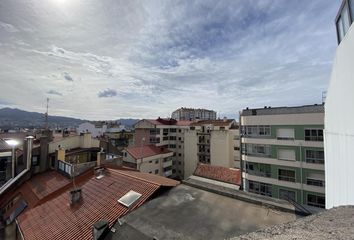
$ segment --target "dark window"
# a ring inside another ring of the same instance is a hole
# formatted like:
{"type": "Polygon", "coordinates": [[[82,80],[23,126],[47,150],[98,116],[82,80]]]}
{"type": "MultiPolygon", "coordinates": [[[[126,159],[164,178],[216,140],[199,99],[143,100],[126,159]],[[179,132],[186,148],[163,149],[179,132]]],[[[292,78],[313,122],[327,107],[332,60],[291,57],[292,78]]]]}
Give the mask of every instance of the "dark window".
{"type": "Polygon", "coordinates": [[[158,174],[159,172],[159,170],[157,168],[155,171],[155,174],[158,174]]]}
{"type": "Polygon", "coordinates": [[[321,208],[325,208],[325,197],[311,194],[308,194],[307,197],[307,205],[321,208]]]}
{"type": "Polygon", "coordinates": [[[271,197],[272,195],[272,186],[269,184],[262,183],[254,181],[249,181],[248,185],[249,187],[249,192],[250,192],[262,195],[269,196],[271,197]]]}
{"type": "Polygon", "coordinates": [[[41,156],[36,155],[32,156],[32,166],[38,166],[39,165],[39,161],[40,157],[41,156]]]}
{"type": "Polygon", "coordinates": [[[280,189],[279,192],[279,198],[282,199],[289,201],[288,200],[296,201],[296,196],[295,191],[286,190],[282,189],[280,189]]]}
{"type": "Polygon", "coordinates": [[[305,132],[305,141],[323,141],[323,129],[306,129],[305,132]]]}
{"type": "Polygon", "coordinates": [[[174,133],[178,130],[175,128],[171,128],[168,130],[172,133],[174,133]]]}
{"type": "Polygon", "coordinates": [[[296,178],[295,177],[295,171],[291,170],[279,169],[278,172],[278,179],[280,180],[292,182],[295,182],[296,178]]]}
{"type": "Polygon", "coordinates": [[[306,161],[307,163],[324,164],[324,151],[322,150],[306,150],[306,161]]]}
{"type": "Polygon", "coordinates": [[[159,160],[155,160],[155,164],[158,164],[159,162],[159,160]]]}

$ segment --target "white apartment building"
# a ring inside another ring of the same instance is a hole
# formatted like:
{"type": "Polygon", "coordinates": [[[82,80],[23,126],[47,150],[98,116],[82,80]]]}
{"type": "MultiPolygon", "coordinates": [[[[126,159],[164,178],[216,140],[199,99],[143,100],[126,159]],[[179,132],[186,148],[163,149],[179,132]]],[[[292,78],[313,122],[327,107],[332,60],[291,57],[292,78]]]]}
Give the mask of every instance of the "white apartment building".
{"type": "Polygon", "coordinates": [[[184,178],[192,176],[198,164],[201,163],[231,168],[240,166],[239,158],[240,154],[239,150],[239,132],[238,125],[235,120],[227,119],[221,120],[205,120],[192,123],[189,128],[185,131],[184,140],[185,138],[184,147],[184,178]]]}
{"type": "Polygon", "coordinates": [[[155,146],[167,149],[173,152],[173,156],[171,156],[172,162],[172,173],[171,177],[176,178],[183,179],[184,173],[184,156],[185,138],[184,134],[187,129],[189,129],[189,125],[193,122],[189,121],[177,121],[173,119],[163,119],[159,118],[155,120],[148,119],[144,119],[135,124],[135,130],[133,142],[133,146],[155,145],[155,146]]]}
{"type": "Polygon", "coordinates": [[[343,0],[336,19],[336,24],[338,41],[338,45],[333,65],[331,78],[327,94],[325,106],[325,136],[326,178],[326,209],[343,205],[354,205],[354,193],[353,189],[354,177],[353,171],[354,165],[353,157],[354,153],[354,110],[353,106],[354,102],[354,70],[353,66],[354,60],[354,24],[352,24],[354,20],[354,0],[343,0]]]}
{"type": "Polygon", "coordinates": [[[217,116],[216,111],[204,109],[184,108],[183,107],[176,110],[172,113],[171,118],[175,119],[176,120],[193,120],[191,121],[198,120],[215,120],[217,116]]]}
{"type": "Polygon", "coordinates": [[[143,145],[141,146],[137,146],[129,147],[123,151],[123,165],[129,167],[133,168],[142,172],[147,173],[158,175],[166,177],[172,177],[172,162],[173,152],[167,149],[162,147],[158,147],[154,145],[143,145]]]}

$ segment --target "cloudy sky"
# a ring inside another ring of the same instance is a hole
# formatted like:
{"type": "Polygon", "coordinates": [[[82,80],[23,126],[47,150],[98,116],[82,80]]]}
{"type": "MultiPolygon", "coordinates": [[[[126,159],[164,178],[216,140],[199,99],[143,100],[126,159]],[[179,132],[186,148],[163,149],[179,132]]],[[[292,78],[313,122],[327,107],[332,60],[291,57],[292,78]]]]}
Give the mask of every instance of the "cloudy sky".
{"type": "Polygon", "coordinates": [[[92,119],[111,119],[123,117],[146,118],[165,117],[178,107],[198,107],[214,109],[222,116],[235,117],[237,112],[246,107],[281,106],[320,103],[322,93],[328,86],[336,45],[334,19],[340,4],[340,0],[228,0],[209,1],[175,0],[148,1],[88,0],[0,0],[0,78],[1,84],[0,107],[15,107],[32,111],[45,112],[46,97],[50,97],[50,114],[92,119]]]}

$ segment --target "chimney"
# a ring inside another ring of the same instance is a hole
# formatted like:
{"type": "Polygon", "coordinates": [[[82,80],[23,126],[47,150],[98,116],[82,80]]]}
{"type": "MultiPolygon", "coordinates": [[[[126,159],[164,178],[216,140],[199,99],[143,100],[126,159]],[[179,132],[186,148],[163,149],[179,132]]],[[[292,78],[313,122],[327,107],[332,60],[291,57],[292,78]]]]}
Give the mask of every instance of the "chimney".
{"type": "Polygon", "coordinates": [[[104,239],[107,234],[109,231],[109,226],[108,221],[104,220],[98,220],[93,226],[93,239],[96,240],[100,240],[104,239]]]}
{"type": "Polygon", "coordinates": [[[28,147],[26,147],[27,169],[30,169],[32,164],[32,157],[33,141],[34,137],[33,136],[30,136],[26,137],[26,146],[28,147]]]}
{"type": "Polygon", "coordinates": [[[82,190],[79,188],[77,188],[72,190],[69,192],[70,202],[71,206],[72,205],[80,201],[82,197],[82,190]]]}

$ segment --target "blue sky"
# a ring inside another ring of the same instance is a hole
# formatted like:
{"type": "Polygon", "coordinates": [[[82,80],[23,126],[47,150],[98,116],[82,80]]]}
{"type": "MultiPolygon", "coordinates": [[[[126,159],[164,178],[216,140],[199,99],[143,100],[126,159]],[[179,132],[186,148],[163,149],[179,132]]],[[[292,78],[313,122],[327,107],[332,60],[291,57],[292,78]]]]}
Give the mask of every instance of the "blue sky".
{"type": "Polygon", "coordinates": [[[247,1],[243,0],[199,1],[175,1],[57,0],[1,0],[0,5],[0,78],[1,84],[0,107],[15,107],[32,111],[45,111],[45,98],[50,97],[50,114],[92,119],[111,119],[123,117],[145,118],[166,117],[175,109],[181,107],[202,107],[216,110],[220,116],[236,117],[237,112],[247,107],[286,106],[321,103],[321,92],[326,90],[329,82],[336,45],[334,19],[340,4],[339,0],[319,0],[307,1],[271,0],[247,1]]]}

